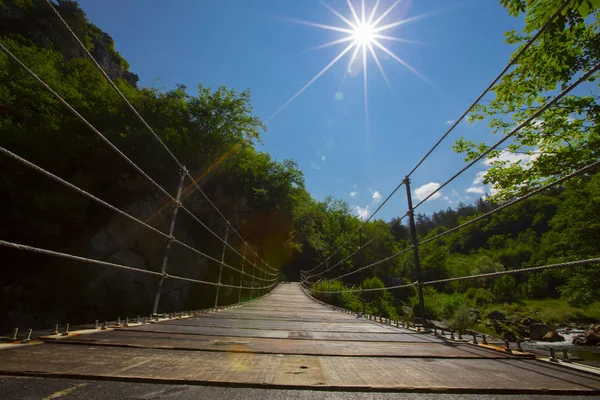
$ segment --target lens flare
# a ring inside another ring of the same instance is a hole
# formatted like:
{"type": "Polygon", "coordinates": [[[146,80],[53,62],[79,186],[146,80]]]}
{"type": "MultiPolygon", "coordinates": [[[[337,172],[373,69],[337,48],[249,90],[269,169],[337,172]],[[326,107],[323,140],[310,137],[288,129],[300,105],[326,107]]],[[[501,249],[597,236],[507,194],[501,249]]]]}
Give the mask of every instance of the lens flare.
{"type": "Polygon", "coordinates": [[[291,20],[298,23],[345,34],[343,37],[316,47],[311,50],[315,50],[349,42],[340,53],[312,78],[297,92],[292,96],[270,116],[269,120],[276,116],[348,53],[352,54],[342,80],[343,83],[350,72],[351,68],[357,57],[362,57],[359,64],[362,65],[363,73],[365,112],[368,119],[368,96],[367,73],[369,53],[372,58],[390,90],[394,92],[377,54],[377,50],[382,52],[422,79],[430,83],[428,79],[405,61],[386,47],[382,42],[389,41],[407,43],[418,43],[407,39],[388,35],[383,33],[399,26],[421,19],[424,15],[417,16],[396,21],[384,23],[384,21],[390,14],[403,0],[397,0],[380,14],[377,13],[381,0],[376,1],[368,14],[366,10],[365,0],[361,0],[360,15],[351,0],[346,0],[349,11],[349,17],[345,16],[323,1],[319,0],[321,4],[345,24],[341,26],[335,26],[299,20],[291,20]]]}

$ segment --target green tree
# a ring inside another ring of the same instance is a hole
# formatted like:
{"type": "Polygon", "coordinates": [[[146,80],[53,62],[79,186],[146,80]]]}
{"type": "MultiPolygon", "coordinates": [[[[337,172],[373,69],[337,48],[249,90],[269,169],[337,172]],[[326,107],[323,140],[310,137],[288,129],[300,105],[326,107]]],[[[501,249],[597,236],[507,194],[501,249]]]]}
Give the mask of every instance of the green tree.
{"type": "MultiPolygon", "coordinates": [[[[493,134],[504,135],[535,112],[559,91],[564,89],[582,73],[594,69],[600,60],[599,0],[572,0],[541,36],[522,56],[511,71],[507,73],[493,89],[494,98],[487,104],[477,106],[471,117],[471,121],[488,120],[493,134]]],[[[538,185],[556,179],[597,160],[600,156],[600,132],[598,126],[600,112],[596,80],[599,73],[594,73],[580,89],[566,96],[545,112],[533,123],[522,129],[505,148],[492,151],[487,158],[491,166],[483,181],[490,184],[499,192],[493,197],[497,199],[506,199],[529,190],[538,185]],[[498,158],[504,150],[518,156],[511,158],[498,158]]],[[[520,32],[510,31],[506,33],[506,43],[521,47],[555,14],[563,2],[552,0],[501,0],[510,15],[517,17],[524,13],[524,27],[520,32]]],[[[474,160],[490,147],[484,143],[477,143],[461,138],[454,147],[457,152],[465,154],[467,161],[474,160]]]]}

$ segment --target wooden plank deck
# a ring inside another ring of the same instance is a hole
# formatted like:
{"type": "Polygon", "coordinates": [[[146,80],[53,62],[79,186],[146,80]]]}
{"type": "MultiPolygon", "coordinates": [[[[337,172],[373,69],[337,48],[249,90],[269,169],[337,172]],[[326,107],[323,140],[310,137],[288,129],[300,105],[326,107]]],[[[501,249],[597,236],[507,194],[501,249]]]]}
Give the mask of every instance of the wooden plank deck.
{"type": "Polygon", "coordinates": [[[280,284],[271,295],[257,302],[227,310],[186,319],[179,319],[48,341],[42,345],[17,347],[0,351],[0,374],[7,375],[149,383],[160,384],[213,385],[254,388],[463,393],[600,394],[600,376],[531,359],[520,358],[501,352],[378,323],[324,307],[304,294],[298,284],[280,284]]]}

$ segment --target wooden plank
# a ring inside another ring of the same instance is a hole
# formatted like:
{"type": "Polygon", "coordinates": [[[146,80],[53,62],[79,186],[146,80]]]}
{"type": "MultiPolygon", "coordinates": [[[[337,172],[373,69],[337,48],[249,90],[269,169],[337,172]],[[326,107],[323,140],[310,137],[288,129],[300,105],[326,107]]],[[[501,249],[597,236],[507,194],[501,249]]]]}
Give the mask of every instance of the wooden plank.
{"type": "Polygon", "coordinates": [[[324,356],[274,355],[239,353],[120,348],[75,345],[45,345],[4,351],[0,372],[6,374],[24,371],[28,374],[42,374],[46,376],[58,376],[131,379],[156,382],[223,383],[278,386],[287,387],[376,388],[431,391],[468,390],[515,392],[544,392],[576,391],[600,394],[600,379],[586,373],[570,371],[555,365],[527,360],[383,358],[330,357],[324,356]]]}
{"type": "Polygon", "coordinates": [[[300,340],[257,338],[243,338],[193,335],[169,334],[150,332],[134,332],[122,330],[116,332],[104,333],[91,336],[74,337],[60,340],[60,344],[87,344],[121,346],[169,349],[181,349],[230,352],[247,352],[265,354],[335,355],[344,356],[403,357],[472,358],[506,358],[511,357],[504,353],[486,350],[466,344],[450,344],[439,342],[436,346],[426,342],[416,343],[365,342],[359,341],[332,342],[316,340],[300,340]]]}
{"type": "Polygon", "coordinates": [[[350,332],[381,333],[400,333],[399,329],[383,325],[379,325],[364,323],[347,324],[343,323],[301,322],[278,321],[258,320],[247,320],[220,318],[211,320],[207,319],[201,319],[191,318],[187,319],[165,321],[157,325],[164,326],[170,325],[179,326],[202,327],[215,327],[245,329],[284,330],[298,330],[316,332],[350,332]]]}
{"type": "Polygon", "coordinates": [[[364,333],[366,332],[324,332],[297,330],[275,330],[205,327],[160,324],[152,324],[141,327],[129,328],[130,331],[139,331],[165,333],[179,333],[201,335],[232,336],[235,337],[258,337],[288,339],[286,338],[302,340],[306,339],[329,340],[338,341],[349,340],[405,342],[428,342],[435,341],[435,338],[427,335],[411,334],[400,334],[392,332],[364,333]]]}

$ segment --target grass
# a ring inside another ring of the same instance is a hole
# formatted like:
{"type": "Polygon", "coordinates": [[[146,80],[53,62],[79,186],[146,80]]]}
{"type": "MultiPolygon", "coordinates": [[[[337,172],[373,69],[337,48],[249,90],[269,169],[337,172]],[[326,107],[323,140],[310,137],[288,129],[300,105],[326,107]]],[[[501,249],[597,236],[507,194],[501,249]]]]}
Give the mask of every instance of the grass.
{"type": "Polygon", "coordinates": [[[490,312],[496,310],[502,312],[510,319],[519,319],[527,317],[538,319],[546,323],[551,324],[584,323],[596,323],[600,322],[600,302],[595,302],[586,307],[574,307],[564,300],[558,299],[547,299],[543,300],[526,300],[516,303],[494,304],[490,304],[481,309],[481,314],[483,318],[490,312]]]}

